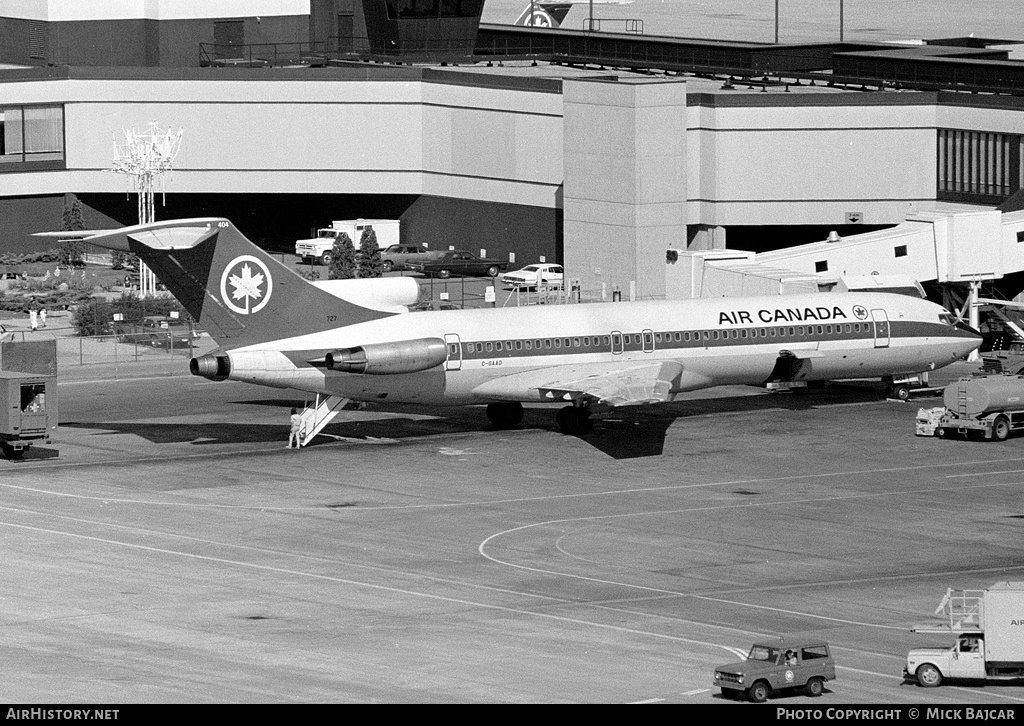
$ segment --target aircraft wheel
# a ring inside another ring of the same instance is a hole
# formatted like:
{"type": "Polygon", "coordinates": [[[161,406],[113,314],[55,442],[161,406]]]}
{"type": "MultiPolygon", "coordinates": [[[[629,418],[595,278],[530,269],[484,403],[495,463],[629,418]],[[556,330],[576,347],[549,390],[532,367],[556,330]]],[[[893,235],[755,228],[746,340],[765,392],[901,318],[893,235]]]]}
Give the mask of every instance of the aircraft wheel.
{"type": "Polygon", "coordinates": [[[486,411],[488,419],[496,428],[503,429],[509,429],[517,427],[521,422],[523,418],[524,412],[523,406],[517,402],[503,402],[488,404],[486,411]]]}
{"type": "Polygon", "coordinates": [[[556,420],[562,433],[568,435],[584,435],[590,432],[593,427],[593,422],[587,409],[580,409],[573,406],[568,406],[559,410],[556,416],[556,420]]]}
{"type": "Polygon", "coordinates": [[[923,664],[916,672],[916,677],[920,685],[927,688],[937,687],[941,684],[943,679],[942,675],[934,665],[930,664],[923,664]]]}
{"type": "Polygon", "coordinates": [[[1010,426],[1009,419],[1005,416],[1001,415],[994,420],[992,431],[992,440],[997,441],[1004,441],[1009,437],[1010,431],[1010,426]]]}

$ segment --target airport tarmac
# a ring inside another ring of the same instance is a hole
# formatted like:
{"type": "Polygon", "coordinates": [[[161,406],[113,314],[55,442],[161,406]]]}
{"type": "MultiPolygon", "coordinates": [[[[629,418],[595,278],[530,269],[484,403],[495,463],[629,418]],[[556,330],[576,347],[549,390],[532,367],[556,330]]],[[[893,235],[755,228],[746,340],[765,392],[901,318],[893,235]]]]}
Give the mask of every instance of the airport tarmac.
{"type": "Polygon", "coordinates": [[[826,638],[835,649],[838,677],[819,700],[793,694],[770,699],[774,705],[823,707],[849,703],[1012,704],[1024,703],[1024,685],[921,688],[900,682],[906,650],[950,639],[909,633],[911,626],[928,622],[946,588],[977,588],[1023,577],[1024,438],[997,444],[914,437],[914,413],[939,401],[887,402],[867,385],[773,394],[745,386],[688,394],[687,401],[615,415],[582,439],[558,434],[552,408],[530,407],[520,430],[492,431],[481,408],[373,408],[345,411],[308,448],[286,450],[288,409],[303,399],[284,391],[167,375],[110,382],[80,374],[60,386],[61,423],[52,446],[32,448],[21,463],[0,459],[0,525],[6,561],[0,575],[0,624],[6,637],[0,675],[6,701],[27,703],[278,702],[523,702],[732,704],[712,689],[711,672],[759,639],[800,633],[826,638]]]}

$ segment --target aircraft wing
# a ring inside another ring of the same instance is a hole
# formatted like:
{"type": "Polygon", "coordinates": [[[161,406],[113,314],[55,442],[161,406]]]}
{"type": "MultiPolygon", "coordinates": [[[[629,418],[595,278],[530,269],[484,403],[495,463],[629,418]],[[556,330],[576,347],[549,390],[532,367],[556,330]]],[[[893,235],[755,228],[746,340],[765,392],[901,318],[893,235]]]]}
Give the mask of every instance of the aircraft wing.
{"type": "Polygon", "coordinates": [[[594,366],[590,365],[568,365],[513,374],[488,381],[475,389],[476,394],[501,398],[520,399],[524,390],[536,390],[540,400],[553,402],[585,400],[614,407],[664,402],[670,399],[673,383],[679,379],[683,369],[681,364],[671,361],[594,366]]]}

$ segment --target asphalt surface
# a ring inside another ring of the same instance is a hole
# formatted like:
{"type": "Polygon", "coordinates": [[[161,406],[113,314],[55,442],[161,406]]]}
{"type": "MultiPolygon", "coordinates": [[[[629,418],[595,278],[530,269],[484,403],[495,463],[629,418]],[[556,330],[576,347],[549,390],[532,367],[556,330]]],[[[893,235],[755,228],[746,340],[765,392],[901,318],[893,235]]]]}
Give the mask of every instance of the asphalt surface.
{"type": "Polygon", "coordinates": [[[939,402],[887,403],[872,386],[830,387],[822,391],[771,394],[734,386],[690,395],[690,401],[621,413],[580,439],[559,434],[550,408],[529,408],[520,430],[492,431],[481,407],[438,409],[390,407],[346,411],[303,450],[286,450],[288,409],[304,401],[290,392],[165,374],[121,380],[64,379],[60,385],[61,423],[52,445],[32,448],[21,463],[0,459],[0,531],[6,556],[0,575],[0,624],[6,638],[0,673],[6,699],[18,702],[354,702],[665,703],[732,705],[711,688],[711,672],[761,638],[805,634],[828,639],[837,654],[838,677],[819,700],[790,694],[772,698],[773,705],[824,707],[849,703],[1016,704],[1024,702],[1024,685],[956,684],[928,690],[900,683],[906,650],[950,639],[909,633],[911,626],[927,622],[947,587],[974,588],[1022,577],[1024,438],[996,444],[914,437],[914,413],[939,402]]]}

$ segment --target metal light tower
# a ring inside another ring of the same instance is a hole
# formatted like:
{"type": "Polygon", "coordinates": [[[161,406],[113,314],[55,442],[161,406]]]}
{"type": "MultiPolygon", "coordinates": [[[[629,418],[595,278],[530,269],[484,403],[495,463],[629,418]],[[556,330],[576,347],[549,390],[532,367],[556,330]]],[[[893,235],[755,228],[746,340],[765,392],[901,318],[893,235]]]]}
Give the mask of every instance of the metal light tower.
{"type": "MultiPolygon", "coordinates": [[[[154,181],[171,170],[180,147],[182,129],[175,132],[160,129],[155,122],[151,122],[147,131],[141,133],[123,128],[124,140],[119,146],[115,137],[114,146],[115,155],[112,171],[126,174],[138,196],[138,215],[139,225],[155,222],[154,181]]],[[[152,271],[140,261],[140,297],[150,296],[155,293],[156,281],[152,271]]]]}

